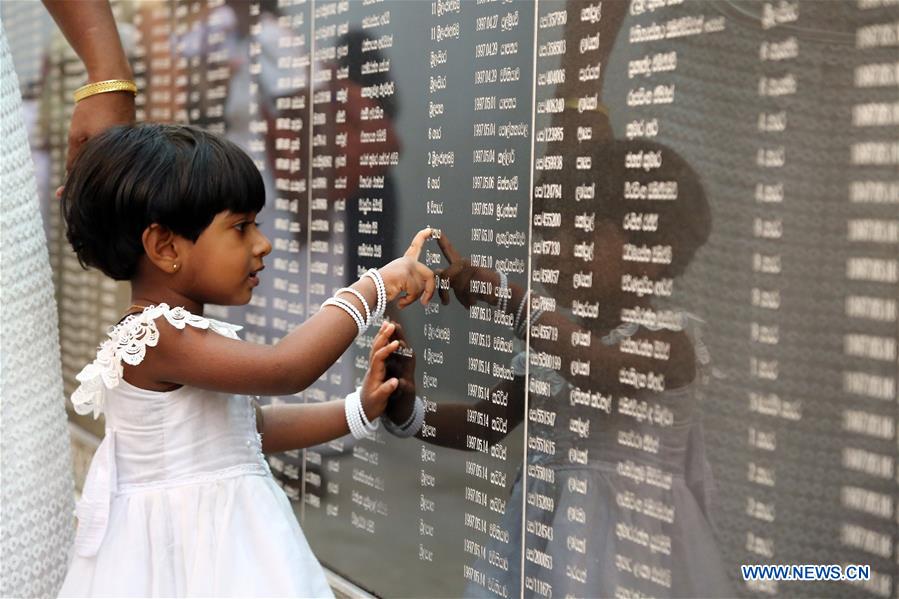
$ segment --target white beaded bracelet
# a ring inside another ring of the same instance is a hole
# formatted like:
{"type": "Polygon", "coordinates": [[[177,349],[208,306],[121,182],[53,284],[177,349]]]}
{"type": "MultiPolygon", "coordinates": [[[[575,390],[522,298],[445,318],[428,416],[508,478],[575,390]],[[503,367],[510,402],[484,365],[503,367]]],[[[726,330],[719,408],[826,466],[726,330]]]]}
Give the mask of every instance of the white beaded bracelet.
{"type": "Polygon", "coordinates": [[[496,293],[498,300],[498,309],[503,313],[507,312],[508,302],[508,276],[504,272],[497,270],[500,278],[500,283],[496,293]]]}
{"type": "Polygon", "coordinates": [[[342,298],[332,297],[325,301],[321,307],[322,309],[327,306],[335,306],[342,309],[353,318],[357,325],[358,331],[358,335],[363,335],[367,327],[358,309],[348,301],[342,298]]]}
{"type": "Polygon", "coordinates": [[[378,429],[378,421],[373,422],[369,420],[364,410],[361,399],[361,394],[360,389],[357,388],[350,396],[355,396],[353,400],[357,403],[361,421],[367,430],[374,431],[378,429]]]}
{"type": "Polygon", "coordinates": [[[351,316],[357,325],[358,331],[358,335],[363,335],[367,327],[360,311],[352,303],[345,299],[337,297],[331,297],[323,303],[323,307],[327,305],[335,305],[340,307],[351,316]]]}
{"type": "Polygon", "coordinates": [[[513,321],[513,327],[517,335],[523,317],[527,301],[530,295],[530,291],[527,291],[522,298],[517,309],[515,317],[513,321]]]}
{"type": "Polygon", "coordinates": [[[517,322],[515,326],[515,334],[519,339],[524,339],[527,322],[526,315],[524,311],[522,311],[521,315],[517,322]]]}
{"type": "Polygon", "coordinates": [[[402,429],[408,428],[414,421],[416,417],[416,410],[418,409],[418,405],[422,398],[416,396],[413,402],[413,409],[406,421],[405,421],[397,426],[402,429]]]}
{"type": "Polygon", "coordinates": [[[388,418],[384,418],[384,428],[389,432],[395,436],[403,438],[413,437],[420,431],[423,426],[425,417],[425,407],[424,402],[420,397],[416,396],[414,406],[412,413],[405,423],[399,425],[393,422],[388,418]]]}
{"type": "Polygon", "coordinates": [[[377,269],[371,269],[362,275],[371,279],[375,284],[377,291],[377,304],[374,313],[375,318],[383,316],[386,308],[387,300],[386,287],[381,275],[377,269]]]}
{"type": "Polygon", "coordinates": [[[358,413],[350,396],[347,396],[344,402],[345,417],[351,434],[355,439],[360,439],[366,436],[366,432],[359,418],[358,413]]]}
{"type": "Polygon", "coordinates": [[[371,432],[377,430],[379,424],[368,422],[362,409],[361,398],[357,390],[347,395],[345,401],[345,414],[350,431],[355,439],[372,438],[371,432]]]}
{"type": "Polygon", "coordinates": [[[346,287],[338,290],[334,295],[336,296],[342,293],[350,293],[356,296],[360,301],[365,311],[365,322],[366,326],[370,325],[372,316],[370,306],[362,293],[350,287],[346,287]]]}
{"type": "MultiPolygon", "coordinates": [[[[543,315],[545,311],[541,309],[539,309],[532,313],[528,323],[529,328],[533,328],[539,319],[543,315]]],[[[528,329],[522,330],[522,336],[526,335],[528,329]]]]}

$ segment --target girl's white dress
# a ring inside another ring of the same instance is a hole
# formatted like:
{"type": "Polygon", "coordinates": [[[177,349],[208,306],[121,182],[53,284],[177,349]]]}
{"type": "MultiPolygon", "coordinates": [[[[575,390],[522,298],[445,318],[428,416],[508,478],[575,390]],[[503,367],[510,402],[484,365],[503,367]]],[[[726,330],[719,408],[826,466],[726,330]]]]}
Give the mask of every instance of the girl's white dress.
{"type": "Polygon", "coordinates": [[[310,597],[333,596],[321,568],[302,533],[286,495],[273,478],[261,451],[261,438],[256,432],[255,412],[249,398],[184,386],[168,393],[140,389],[124,381],[122,362],[137,365],[158,341],[159,331],[154,320],[162,316],[177,329],[192,326],[235,338],[240,327],[193,315],[185,310],[161,304],[129,317],[111,329],[94,362],[85,367],[77,377],[81,384],[71,398],[78,413],[106,413],[106,434],[93,459],[76,512],[79,521],[74,554],[60,596],[281,596],[310,597]]]}

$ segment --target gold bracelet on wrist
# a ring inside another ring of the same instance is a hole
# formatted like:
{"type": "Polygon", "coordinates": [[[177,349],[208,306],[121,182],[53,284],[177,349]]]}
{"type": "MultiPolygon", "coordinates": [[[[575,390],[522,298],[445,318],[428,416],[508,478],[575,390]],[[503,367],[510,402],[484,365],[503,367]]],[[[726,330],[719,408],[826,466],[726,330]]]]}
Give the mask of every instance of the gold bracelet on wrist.
{"type": "Polygon", "coordinates": [[[128,80],[114,79],[90,83],[83,86],[74,91],[73,96],[76,103],[86,98],[97,94],[120,91],[126,91],[136,95],[137,93],[137,87],[134,81],[128,80]]]}

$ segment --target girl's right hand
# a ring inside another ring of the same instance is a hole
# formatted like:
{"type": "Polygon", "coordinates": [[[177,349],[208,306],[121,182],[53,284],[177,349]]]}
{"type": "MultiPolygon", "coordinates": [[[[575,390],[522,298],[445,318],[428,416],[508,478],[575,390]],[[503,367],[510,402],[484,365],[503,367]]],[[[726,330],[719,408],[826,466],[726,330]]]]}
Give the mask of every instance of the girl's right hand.
{"type": "Polygon", "coordinates": [[[432,298],[436,290],[436,277],[434,272],[419,261],[419,257],[424,245],[431,237],[432,233],[429,227],[418,232],[402,258],[394,260],[379,270],[385,284],[388,303],[402,294],[406,294],[398,302],[399,308],[404,308],[420,298],[422,304],[426,305],[432,298]]]}

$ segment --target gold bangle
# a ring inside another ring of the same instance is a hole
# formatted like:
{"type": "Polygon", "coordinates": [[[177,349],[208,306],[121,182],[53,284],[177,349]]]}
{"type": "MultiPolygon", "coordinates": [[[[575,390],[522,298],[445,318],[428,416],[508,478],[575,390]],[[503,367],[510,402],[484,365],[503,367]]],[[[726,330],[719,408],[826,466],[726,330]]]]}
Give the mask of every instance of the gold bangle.
{"type": "Polygon", "coordinates": [[[137,87],[134,81],[130,80],[126,80],[114,79],[90,83],[83,86],[74,91],[73,96],[76,103],[90,96],[103,93],[121,91],[126,91],[136,95],[137,93],[137,87]]]}

